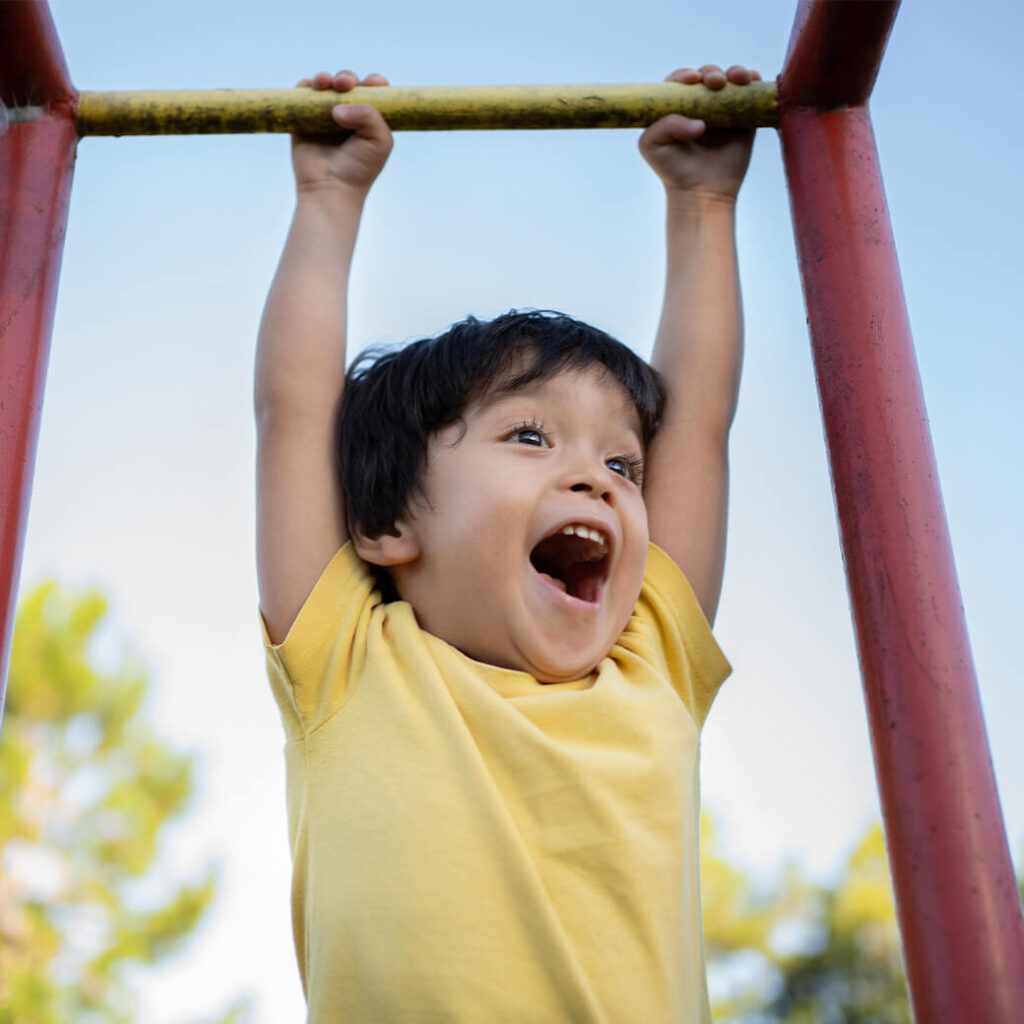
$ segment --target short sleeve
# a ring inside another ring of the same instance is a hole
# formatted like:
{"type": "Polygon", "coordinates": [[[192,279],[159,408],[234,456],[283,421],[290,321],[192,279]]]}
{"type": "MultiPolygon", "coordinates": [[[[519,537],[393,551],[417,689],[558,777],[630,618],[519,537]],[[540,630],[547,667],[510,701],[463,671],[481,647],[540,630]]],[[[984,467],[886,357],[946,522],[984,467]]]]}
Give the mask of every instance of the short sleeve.
{"type": "Polygon", "coordinates": [[[370,572],[349,542],[334,557],[318,579],[281,644],[271,643],[264,625],[263,632],[268,677],[280,709],[288,739],[296,739],[314,730],[338,710],[346,700],[348,680],[357,676],[365,645],[358,638],[365,640],[373,610],[381,603],[370,572]]]}
{"type": "Polygon", "coordinates": [[[731,666],[719,646],[690,585],[681,570],[666,552],[652,543],[649,547],[647,564],[638,604],[620,641],[621,645],[657,665],[668,677],[672,685],[691,712],[699,728],[703,725],[712,702],[722,684],[731,672],[731,666]]]}

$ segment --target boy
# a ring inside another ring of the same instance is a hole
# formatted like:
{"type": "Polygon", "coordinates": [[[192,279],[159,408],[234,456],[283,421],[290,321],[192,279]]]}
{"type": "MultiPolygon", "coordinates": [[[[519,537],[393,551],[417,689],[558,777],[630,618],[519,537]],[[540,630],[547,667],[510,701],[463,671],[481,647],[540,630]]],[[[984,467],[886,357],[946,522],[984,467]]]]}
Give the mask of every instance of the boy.
{"type": "MultiPolygon", "coordinates": [[[[258,446],[258,571],[271,681],[285,725],[296,947],[311,1021],[663,1022],[709,1020],[700,923],[697,858],[699,729],[728,667],[710,632],[720,592],[725,540],[728,432],[736,407],[742,332],[734,240],[735,198],[749,160],[752,133],[705,132],[703,124],[672,114],[644,132],[640,150],[667,187],[669,281],[651,369],[625,347],[594,328],[554,314],[510,314],[487,324],[474,320],[344,373],[346,283],[362,205],[392,146],[389,128],[370,106],[338,106],[334,118],[351,133],[342,140],[295,138],[292,152],[298,192],[295,216],[261,325],[256,367],[258,446]]],[[[708,66],[669,77],[715,88],[755,80],[757,72],[708,66]]],[[[345,91],[359,82],[345,71],[299,84],[345,91]]]]}

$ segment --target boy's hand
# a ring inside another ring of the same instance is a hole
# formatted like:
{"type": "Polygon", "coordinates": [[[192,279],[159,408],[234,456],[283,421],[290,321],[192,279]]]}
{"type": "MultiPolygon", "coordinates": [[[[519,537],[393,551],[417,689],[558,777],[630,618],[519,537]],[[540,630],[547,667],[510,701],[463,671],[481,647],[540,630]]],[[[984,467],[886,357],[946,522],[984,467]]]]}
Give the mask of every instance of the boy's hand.
{"type": "MultiPolygon", "coordinates": [[[[381,171],[392,149],[393,139],[391,131],[380,113],[366,103],[334,106],[332,115],[337,124],[348,131],[336,135],[296,135],[292,137],[292,158],[297,187],[300,193],[341,187],[365,194],[381,171]]],[[[298,87],[346,92],[357,86],[388,86],[388,80],[379,74],[371,74],[361,81],[352,71],[343,71],[333,76],[323,71],[299,82],[298,87]]]]}
{"type": "MultiPolygon", "coordinates": [[[[754,130],[738,131],[708,128],[703,120],[690,119],[680,114],[670,114],[649,126],[638,141],[641,153],[668,189],[708,194],[735,199],[749,163],[754,135],[754,130]]],[[[707,88],[718,91],[728,83],[745,85],[762,79],[757,71],[735,65],[723,72],[717,65],[706,65],[699,69],[679,69],[667,76],[666,80],[690,84],[703,83],[707,88]]]]}

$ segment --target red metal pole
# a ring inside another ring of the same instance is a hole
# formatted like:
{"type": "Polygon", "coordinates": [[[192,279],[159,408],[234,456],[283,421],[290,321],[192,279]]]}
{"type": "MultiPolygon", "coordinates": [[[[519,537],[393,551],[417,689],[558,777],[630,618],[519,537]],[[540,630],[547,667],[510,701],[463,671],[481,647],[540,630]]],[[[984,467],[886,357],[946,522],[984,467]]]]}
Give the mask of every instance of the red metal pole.
{"type": "Polygon", "coordinates": [[[897,4],[813,2],[801,4],[780,89],[782,141],[883,813],[910,991],[917,1020],[1003,1024],[1024,1021],[1024,926],[997,794],[871,124],[866,104],[897,4]]]}
{"type": "Polygon", "coordinates": [[[7,109],[0,121],[0,708],[2,712],[12,627],[46,367],[77,137],[74,119],[77,96],[72,87],[46,2],[0,0],[0,101],[7,109]]]}

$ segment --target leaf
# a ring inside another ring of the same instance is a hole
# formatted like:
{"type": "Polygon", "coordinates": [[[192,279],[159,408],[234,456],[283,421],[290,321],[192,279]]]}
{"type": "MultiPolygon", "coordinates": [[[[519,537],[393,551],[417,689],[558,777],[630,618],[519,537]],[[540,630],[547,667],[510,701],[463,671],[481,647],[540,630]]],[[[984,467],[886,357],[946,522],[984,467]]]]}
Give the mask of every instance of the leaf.
{"type": "MultiPolygon", "coordinates": [[[[145,718],[146,675],[137,660],[123,656],[112,665],[94,656],[96,636],[105,628],[109,601],[98,591],[70,594],[48,580],[26,594],[19,605],[12,647],[6,715],[0,741],[0,1024],[65,1024],[69,1021],[112,1024],[134,1020],[134,995],[125,971],[132,964],[156,965],[179,950],[198,927],[217,890],[213,872],[190,882],[161,877],[155,870],[164,828],[185,810],[194,787],[194,758],[173,749],[155,733],[145,718]],[[132,894],[141,888],[154,894],[155,902],[143,907],[132,894]]],[[[240,1023],[249,1004],[240,1002],[220,1021],[240,1023]]]]}

